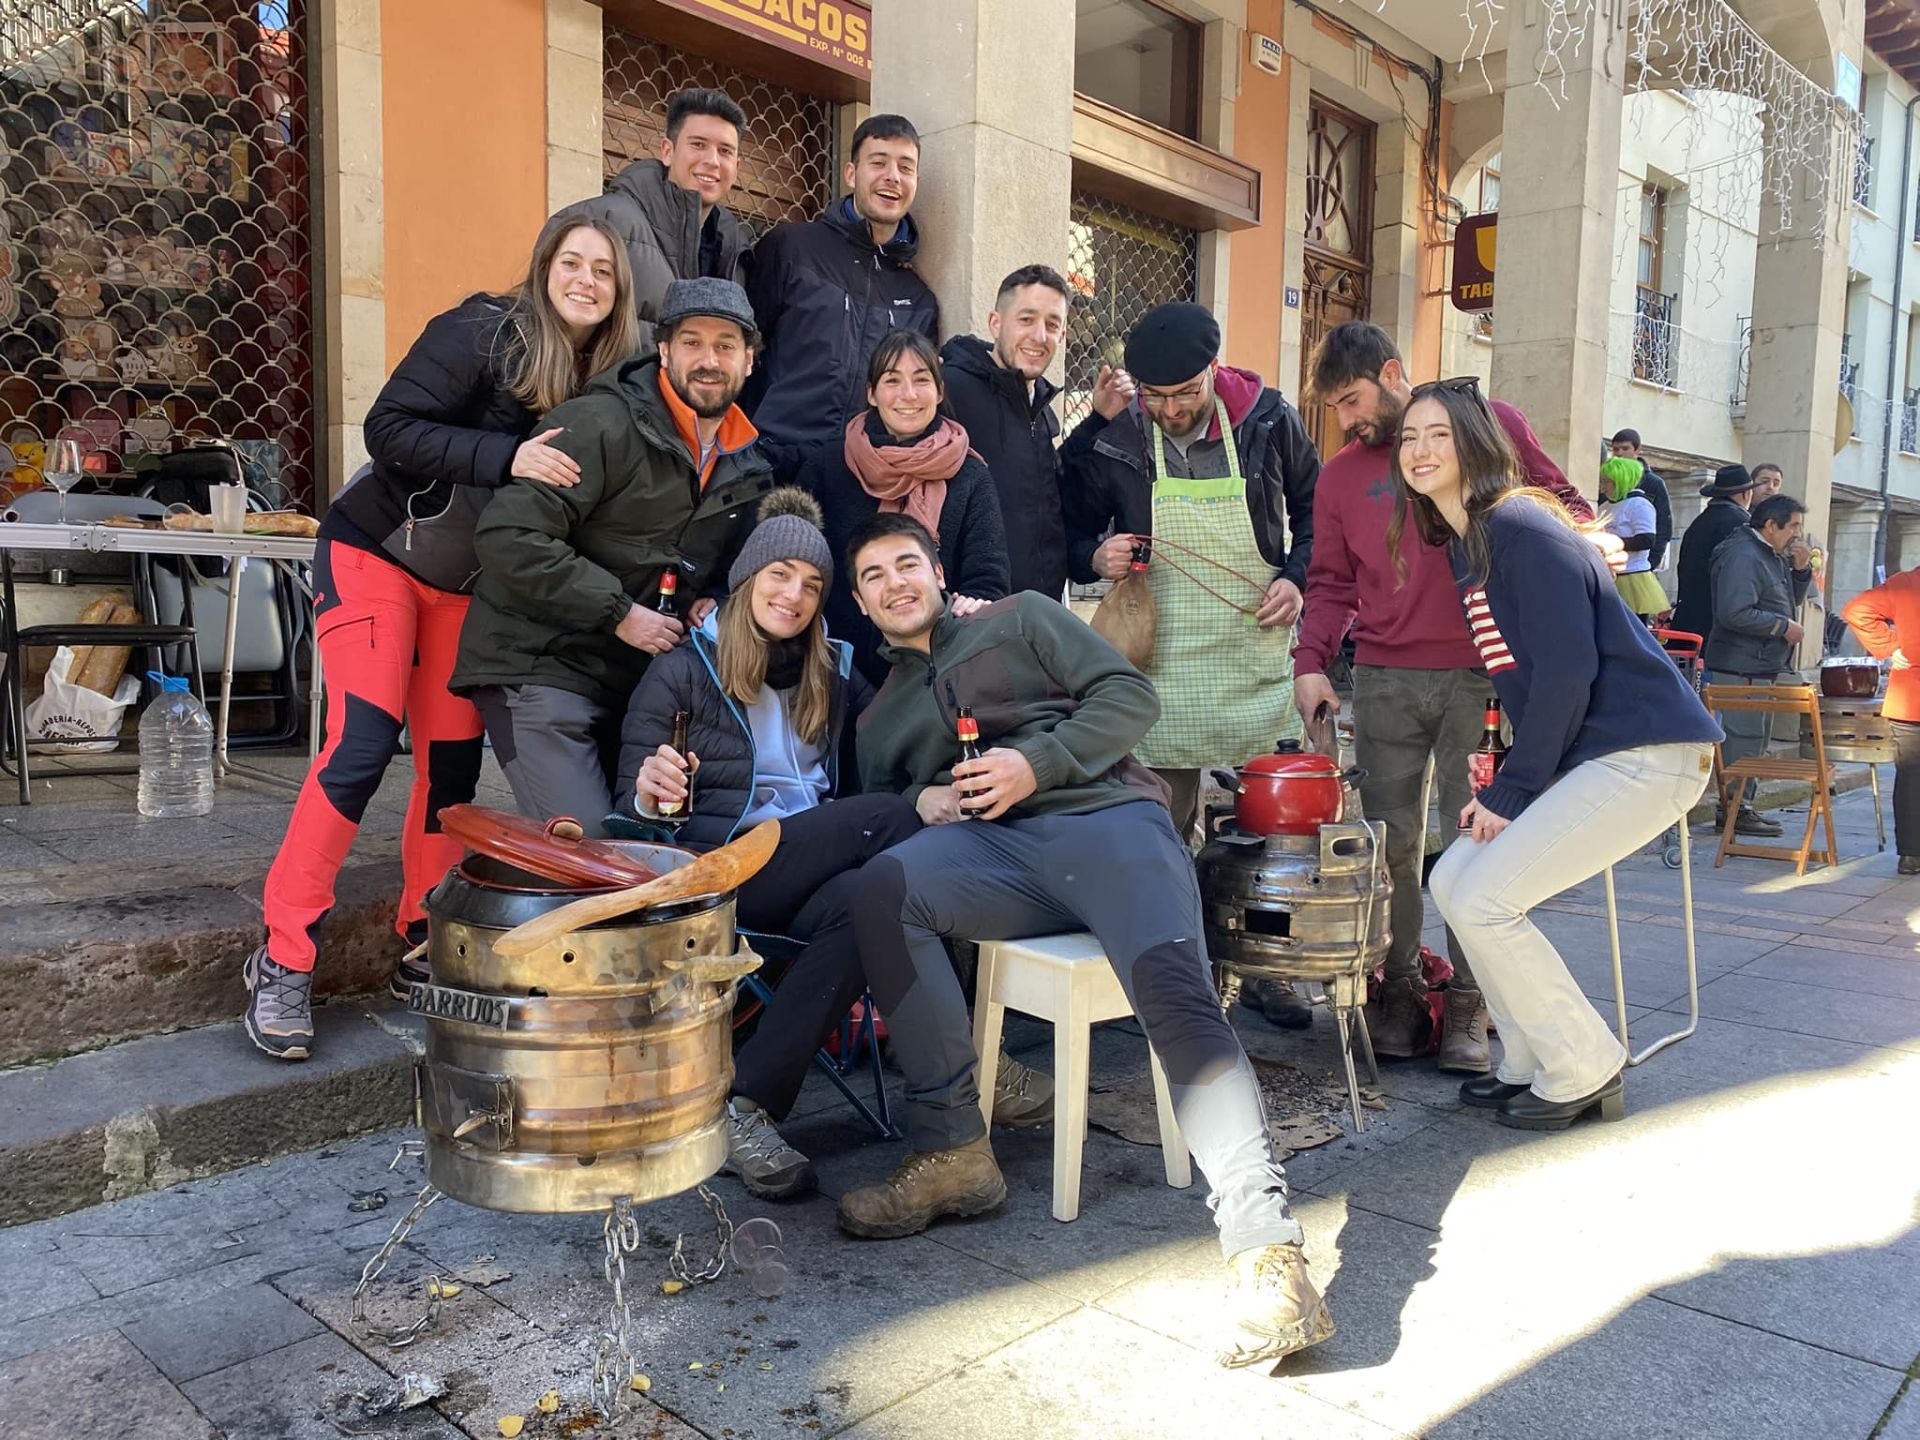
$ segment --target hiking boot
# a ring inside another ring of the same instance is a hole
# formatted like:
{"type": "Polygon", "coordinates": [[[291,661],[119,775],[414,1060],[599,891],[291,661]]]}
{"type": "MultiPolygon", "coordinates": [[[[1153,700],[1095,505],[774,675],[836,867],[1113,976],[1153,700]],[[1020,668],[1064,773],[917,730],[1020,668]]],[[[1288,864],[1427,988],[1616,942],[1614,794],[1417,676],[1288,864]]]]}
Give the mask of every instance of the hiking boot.
{"type": "Polygon", "coordinates": [[[245,1030],[255,1046],[276,1058],[292,1061],[309,1059],[314,1036],[311,1006],[312,972],[291,970],[271,960],[264,944],[247,957],[242,974],[250,996],[244,1018],[245,1030]]]}
{"type": "MultiPolygon", "coordinates": [[[[1735,816],[1735,834],[1766,838],[1779,837],[1784,833],[1781,824],[1758,813],[1749,806],[1741,805],[1735,816]]],[[[1724,810],[1716,810],[1715,829],[1724,830],[1726,817],[1724,810]]]]}
{"type": "Polygon", "coordinates": [[[729,1124],[728,1153],[723,1169],[739,1177],[749,1193],[764,1200],[787,1200],[810,1194],[817,1188],[817,1177],[809,1159],[786,1143],[765,1111],[747,1098],[735,1096],[727,1104],[729,1124]]]}
{"type": "Polygon", "coordinates": [[[1446,991],[1442,1036],[1437,1056],[1437,1067],[1444,1071],[1483,1074],[1491,1069],[1488,1012],[1481,990],[1449,986],[1446,991]]]}
{"type": "Polygon", "coordinates": [[[923,1231],[932,1221],[945,1215],[972,1216],[997,1207],[1005,1200],[1006,1186],[986,1137],[960,1147],[936,1152],[914,1152],[884,1182],[848,1191],[839,1202],[837,1217],[840,1228],[857,1237],[880,1239],[900,1238],[923,1231]]]}
{"type": "Polygon", "coordinates": [[[1329,1339],[1336,1332],[1332,1317],[1310,1277],[1299,1245],[1275,1244],[1240,1252],[1228,1262],[1232,1277],[1228,1303],[1238,1328],[1231,1346],[1217,1356],[1219,1364],[1231,1369],[1273,1364],[1288,1355],[1329,1339]]]}
{"type": "Polygon", "coordinates": [[[1370,1005],[1366,1021],[1373,1048],[1377,1055],[1393,1058],[1408,1058],[1424,1053],[1431,1024],[1425,990],[1415,979],[1406,978],[1386,981],[1370,1005]]]}
{"type": "Polygon", "coordinates": [[[403,1004],[409,1003],[415,986],[430,984],[431,976],[427,942],[421,942],[408,950],[397,962],[389,984],[390,993],[395,1000],[403,1004]]]}
{"type": "Polygon", "coordinates": [[[1288,981],[1254,978],[1246,981],[1241,994],[1242,1003],[1256,1010],[1270,1023],[1280,1028],[1303,1029],[1311,1027],[1313,1020],[1313,1009],[1311,1003],[1299,995],[1288,981]]]}
{"type": "Polygon", "coordinates": [[[1029,1128],[1049,1124],[1054,1118],[1054,1084],[1051,1077],[1012,1058],[1003,1049],[1000,1053],[996,1072],[992,1118],[993,1124],[1013,1128],[1029,1128]]]}

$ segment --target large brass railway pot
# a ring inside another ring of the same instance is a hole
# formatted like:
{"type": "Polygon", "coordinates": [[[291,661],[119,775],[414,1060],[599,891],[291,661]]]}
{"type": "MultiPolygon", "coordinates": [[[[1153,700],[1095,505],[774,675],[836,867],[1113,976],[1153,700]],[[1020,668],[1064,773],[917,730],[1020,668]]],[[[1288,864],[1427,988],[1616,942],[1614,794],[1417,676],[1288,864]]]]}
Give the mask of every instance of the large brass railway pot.
{"type": "Polygon", "coordinates": [[[1225,830],[1196,857],[1208,951],[1213,961],[1242,977],[1327,983],[1365,973],[1383,958],[1389,942],[1391,882],[1386,867],[1383,826],[1360,823],[1322,824],[1316,836],[1252,836],[1225,830]]]}
{"type": "MultiPolygon", "coordinates": [[[[696,897],[574,932],[517,960],[499,957],[493,946],[503,933],[582,894],[490,857],[471,853],[427,898],[433,985],[417,988],[411,1004],[428,1017],[427,1053],[416,1067],[417,1117],[426,1137],[428,1180],[451,1197],[489,1209],[534,1213],[591,1212],[625,1194],[638,1203],[682,1192],[714,1175],[725,1159],[735,977],[702,978],[725,970],[736,952],[734,894],[696,897]]],[[[637,859],[663,873],[693,859],[689,852],[663,846],[628,844],[637,859]]]]}

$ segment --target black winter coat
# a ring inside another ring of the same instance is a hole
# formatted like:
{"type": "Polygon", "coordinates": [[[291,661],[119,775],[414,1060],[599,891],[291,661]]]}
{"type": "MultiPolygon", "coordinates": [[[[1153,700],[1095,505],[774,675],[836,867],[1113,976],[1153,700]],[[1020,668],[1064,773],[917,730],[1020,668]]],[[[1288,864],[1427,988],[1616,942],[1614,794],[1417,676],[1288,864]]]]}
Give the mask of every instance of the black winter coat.
{"type": "MultiPolygon", "coordinates": [[[[618,813],[654,824],[638,810],[634,785],[642,762],[671,740],[675,711],[688,712],[688,748],[700,761],[692,789],[692,814],[673,831],[673,842],[701,852],[731,840],[749,809],[754,789],[755,761],[754,743],[747,715],[720,687],[713,642],[704,630],[694,630],[688,642],[654,661],[632,695],[623,723],[615,802],[618,813]]],[[[837,667],[832,693],[825,759],[831,797],[858,792],[857,769],[841,750],[851,750],[853,721],[872,699],[873,690],[852,666],[850,646],[830,640],[837,667]]]]}
{"type": "Polygon", "coordinates": [[[1671,622],[1673,629],[1699,635],[1703,641],[1711,636],[1714,616],[1713,588],[1711,570],[1712,554],[1727,537],[1750,524],[1748,508],[1729,498],[1714,498],[1688,526],[1682,536],[1677,563],[1678,598],[1671,622]]]}
{"type": "Polygon", "coordinates": [[[1011,592],[1033,590],[1056,600],[1062,597],[1070,568],[1060,485],[1060,464],[1055,442],[1060,426],[1051,406],[1059,388],[1043,377],[1034,382],[1031,396],[1020,372],[997,365],[989,342],[965,334],[948,340],[941,352],[948,410],[967,431],[972,446],[987,464],[998,495],[1007,539],[1011,592]]]}
{"type": "Polygon", "coordinates": [[[735,217],[723,206],[716,206],[703,226],[698,193],[672,185],[660,160],[647,158],[629,165],[609,182],[604,195],[575,203],[562,212],[583,214],[606,220],[625,242],[634,282],[634,300],[646,348],[652,348],[651,331],[671,281],[708,275],[740,282],[744,273],[745,237],[735,217]],[[713,241],[711,263],[702,264],[703,240],[710,229],[713,241]]]}
{"type": "MultiPolygon", "coordinates": [[[[824,515],[823,531],[836,562],[835,579],[824,609],[829,633],[852,644],[855,667],[875,685],[883,684],[890,667],[878,654],[881,641],[877,628],[859,611],[845,554],[846,543],[860,523],[878,513],[880,503],[866,492],[846,462],[843,443],[812,452],[799,482],[818,499],[824,515]]],[[[948,484],[937,536],[947,592],[993,601],[1010,595],[1007,538],[994,485],[986,464],[970,453],[948,484]]],[[[869,412],[868,432],[878,446],[896,444],[869,412]]]]}
{"type": "MultiPolygon", "coordinates": [[[[1275,390],[1265,387],[1234,431],[1245,476],[1247,502],[1258,549],[1279,578],[1290,579],[1304,594],[1312,540],[1312,501],[1320,466],[1319,456],[1296,410],[1275,390]],[[1284,542],[1290,528],[1292,548],[1284,542]]],[[[1135,404],[1108,423],[1095,412],[1076,428],[1063,448],[1064,492],[1074,580],[1087,583],[1097,579],[1091,556],[1107,533],[1152,534],[1153,525],[1152,487],[1143,428],[1152,423],[1135,404]]]]}
{"type": "Polygon", "coordinates": [[[477,294],[431,320],[386,383],[364,417],[363,432],[373,471],[340,493],[328,508],[328,539],[376,551],[391,562],[399,558],[376,547],[412,515],[416,520],[438,515],[448,507],[456,484],[495,490],[509,483],[514,454],[535,429],[536,415],[507,390],[509,372],[518,352],[518,336],[506,322],[510,306],[497,296],[477,294]]]}
{"type": "Polygon", "coordinates": [[[1650,562],[1653,568],[1658,569],[1673,537],[1674,531],[1671,501],[1665,481],[1642,460],[1643,473],[1638,491],[1649,499],[1655,511],[1656,529],[1650,549],[1650,562]]]}
{"type": "Polygon", "coordinates": [[[912,268],[918,234],[908,216],[885,247],[875,247],[867,222],[856,216],[849,196],[811,222],[783,222],[759,241],[749,258],[747,288],[764,344],[741,404],[761,432],[763,448],[782,482],[797,476],[808,450],[837,442],[848,419],[866,405],[866,368],[874,350],[890,329],[910,328],[938,341],[938,304],[931,290],[912,268]]]}

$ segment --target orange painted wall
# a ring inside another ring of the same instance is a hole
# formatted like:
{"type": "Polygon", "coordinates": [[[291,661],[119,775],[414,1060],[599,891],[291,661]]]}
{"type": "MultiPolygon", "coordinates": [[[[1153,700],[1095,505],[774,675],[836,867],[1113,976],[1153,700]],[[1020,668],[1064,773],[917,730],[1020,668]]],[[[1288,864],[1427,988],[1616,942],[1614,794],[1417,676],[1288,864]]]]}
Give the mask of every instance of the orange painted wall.
{"type": "MultiPolygon", "coordinates": [[[[1257,371],[1267,382],[1292,397],[1298,389],[1298,375],[1278,375],[1281,322],[1285,283],[1285,230],[1291,202],[1288,192],[1288,74],[1270,75],[1252,65],[1242,36],[1240,91],[1234,112],[1234,158],[1257,167],[1262,175],[1262,223],[1257,227],[1232,233],[1230,249],[1229,286],[1230,300],[1225,351],[1228,363],[1257,371]]],[[[1248,0],[1247,29],[1274,36],[1281,35],[1283,0],[1248,0]]]]}
{"type": "Polygon", "coordinates": [[[389,369],[403,356],[430,317],[478,290],[505,290],[520,279],[545,212],[546,174],[545,15],[542,0],[383,0],[381,7],[386,345],[389,369]]]}
{"type": "MultiPolygon", "coordinates": [[[[1447,293],[1451,270],[1452,229],[1435,218],[1433,186],[1428,184],[1423,195],[1420,258],[1410,370],[1416,381],[1443,378],[1439,373],[1443,348],[1444,321],[1450,302],[1447,293]]],[[[1443,157],[1450,155],[1450,135],[1453,111],[1452,102],[1441,102],[1439,154],[1443,157]]],[[[1444,175],[1433,178],[1444,185],[1444,175]]]]}

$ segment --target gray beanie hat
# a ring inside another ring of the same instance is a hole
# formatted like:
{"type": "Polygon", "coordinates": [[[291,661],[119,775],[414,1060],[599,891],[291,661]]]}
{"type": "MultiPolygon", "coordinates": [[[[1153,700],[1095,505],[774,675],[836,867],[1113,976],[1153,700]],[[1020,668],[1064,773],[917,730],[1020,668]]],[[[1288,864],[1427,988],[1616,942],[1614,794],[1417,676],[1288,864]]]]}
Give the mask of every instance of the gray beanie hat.
{"type": "Polygon", "coordinates": [[[757,523],[728,573],[729,591],[739,591],[753,575],[766,566],[782,560],[799,560],[814,566],[821,574],[825,589],[831,590],[835,573],[831,549],[822,532],[823,514],[818,504],[808,492],[795,486],[783,486],[768,493],[760,503],[757,523]]]}

